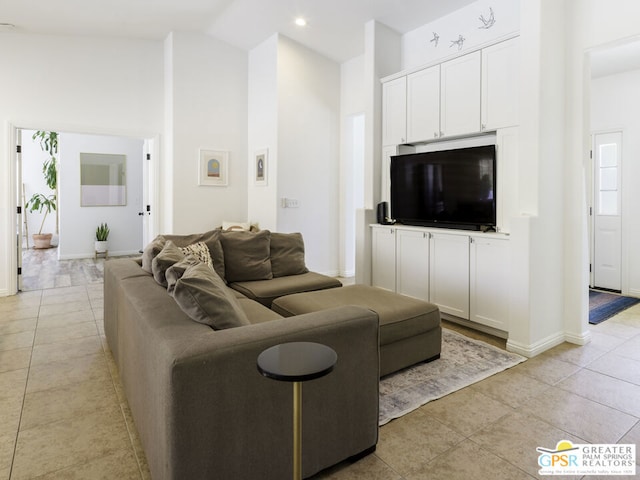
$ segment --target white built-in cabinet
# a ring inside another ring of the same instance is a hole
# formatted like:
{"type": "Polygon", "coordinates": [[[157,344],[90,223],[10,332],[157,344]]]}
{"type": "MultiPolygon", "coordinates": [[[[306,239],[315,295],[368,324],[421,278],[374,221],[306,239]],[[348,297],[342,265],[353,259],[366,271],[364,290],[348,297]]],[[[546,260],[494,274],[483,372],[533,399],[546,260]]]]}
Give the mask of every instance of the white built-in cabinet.
{"type": "Polygon", "coordinates": [[[472,233],[415,227],[372,225],[372,285],[436,304],[443,313],[502,331],[508,332],[509,304],[510,250],[508,237],[497,234],[472,233]]]}
{"type": "Polygon", "coordinates": [[[510,127],[518,124],[518,91],[519,87],[518,52],[518,37],[482,49],[482,110],[481,129],[486,130],[496,130],[500,128],[510,127]]]}
{"type": "Polygon", "coordinates": [[[485,48],[460,56],[451,60],[392,79],[383,81],[383,110],[382,131],[383,145],[413,144],[427,142],[446,137],[458,137],[518,125],[518,103],[519,80],[518,57],[518,36],[485,48]]]}
{"type": "Polygon", "coordinates": [[[508,240],[501,238],[471,237],[470,254],[470,320],[499,330],[508,331],[509,305],[508,299],[509,297],[510,253],[508,240]]]}
{"type": "Polygon", "coordinates": [[[441,136],[440,121],[440,65],[432,67],[407,75],[407,139],[407,143],[423,141],[427,139],[436,139],[441,136]]]}
{"type": "Polygon", "coordinates": [[[396,282],[396,292],[426,301],[429,301],[429,275],[424,273],[430,271],[430,233],[425,231],[396,229],[396,250],[395,254],[396,260],[395,270],[396,282]]]}
{"type": "Polygon", "coordinates": [[[479,132],[481,126],[480,122],[481,92],[481,51],[476,51],[441,64],[440,117],[441,136],[456,136],[479,132]]]}
{"type": "Polygon", "coordinates": [[[392,81],[386,82],[382,85],[383,95],[382,113],[383,123],[382,129],[383,133],[383,145],[394,145],[406,143],[406,125],[407,119],[406,115],[407,87],[407,78],[403,76],[392,81]]]}
{"type": "Polygon", "coordinates": [[[396,277],[395,279],[396,263],[395,255],[396,249],[396,236],[394,227],[376,227],[372,229],[372,256],[375,260],[372,264],[371,271],[372,285],[391,291],[396,291],[396,277]]]}
{"type": "Polygon", "coordinates": [[[431,255],[429,275],[430,283],[430,301],[438,306],[441,312],[465,319],[469,319],[469,237],[465,235],[458,235],[431,233],[430,250],[431,255]]]}

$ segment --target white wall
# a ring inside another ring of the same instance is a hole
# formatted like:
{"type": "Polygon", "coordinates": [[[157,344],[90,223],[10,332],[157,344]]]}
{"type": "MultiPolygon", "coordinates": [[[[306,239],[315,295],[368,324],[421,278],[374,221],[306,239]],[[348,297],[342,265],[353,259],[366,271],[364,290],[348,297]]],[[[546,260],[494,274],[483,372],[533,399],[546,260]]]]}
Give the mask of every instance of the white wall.
{"type": "Polygon", "coordinates": [[[166,134],[170,143],[166,154],[172,166],[171,184],[172,192],[171,231],[175,233],[187,233],[207,231],[221,225],[224,220],[244,221],[247,217],[247,53],[206,35],[174,32],[167,41],[171,43],[169,76],[171,111],[166,134]],[[198,186],[199,148],[229,151],[228,186],[198,186]]]}
{"type": "Polygon", "coordinates": [[[248,185],[248,220],[259,223],[260,228],[273,230],[277,230],[278,200],[278,118],[278,35],[274,35],[249,52],[248,95],[248,132],[247,177],[246,181],[248,185]],[[267,185],[256,186],[254,180],[255,170],[254,159],[255,151],[268,149],[267,185]]]}
{"type": "Polygon", "coordinates": [[[594,79],[591,83],[591,125],[594,132],[613,130],[623,131],[622,151],[623,161],[622,179],[623,243],[625,247],[623,265],[626,275],[623,279],[623,293],[640,297],[640,251],[636,248],[637,240],[640,236],[640,191],[637,187],[640,183],[640,117],[638,113],[640,109],[640,69],[628,72],[594,79]]]}
{"type": "Polygon", "coordinates": [[[4,131],[0,138],[0,295],[15,293],[15,264],[17,256],[15,250],[15,212],[12,206],[15,201],[15,158],[11,148],[12,142],[10,124],[23,128],[90,133],[105,133],[141,137],[152,137],[163,131],[163,51],[161,42],[138,40],[11,34],[4,33],[0,42],[0,57],[5,65],[11,65],[0,77],[0,118],[4,131]]]}
{"type": "Polygon", "coordinates": [[[142,239],[142,218],[137,213],[143,211],[143,160],[143,146],[144,140],[140,139],[102,135],[91,135],[64,133],[59,134],[59,188],[60,230],[59,259],[85,258],[94,256],[95,228],[102,223],[107,223],[110,229],[108,248],[110,256],[134,254],[143,248],[142,239]],[[126,155],[126,206],[107,206],[85,207],[81,206],[80,173],[80,153],[97,153],[126,155]]]}
{"type": "Polygon", "coordinates": [[[290,198],[298,200],[299,208],[279,208],[277,218],[277,231],[284,232],[301,231],[304,237],[307,266],[312,270],[334,275],[338,275],[339,213],[339,134],[340,112],[340,68],[338,64],[281,35],[278,44],[278,139],[277,180],[278,198],[290,198]]]}
{"type": "Polygon", "coordinates": [[[402,69],[412,69],[430,63],[436,62],[453,55],[459,54],[502,37],[519,32],[520,25],[520,6],[518,1],[510,0],[479,0],[471,4],[403,35],[402,40],[402,69]],[[491,28],[478,28],[483,24],[478,17],[490,18],[490,8],[493,9],[495,22],[491,28]],[[463,47],[459,51],[457,45],[452,45],[453,41],[457,40],[461,34],[464,38],[463,47]],[[438,42],[433,41],[435,32],[439,37],[438,42]]]}
{"type": "MultiPolygon", "coordinates": [[[[51,191],[45,181],[42,171],[43,162],[49,159],[49,155],[41,149],[40,144],[38,140],[33,140],[32,135],[36,132],[33,130],[24,130],[22,133],[22,170],[25,195],[25,202],[29,200],[34,193],[41,193],[48,197],[56,192],[51,191]]],[[[46,210],[41,213],[37,211],[31,212],[27,208],[25,212],[27,221],[29,236],[28,242],[30,247],[33,247],[32,235],[39,232],[42,225],[42,233],[56,233],[56,212],[47,213],[44,225],[42,224],[46,210]]],[[[59,162],[59,154],[56,157],[59,162]]]]}
{"type": "Polygon", "coordinates": [[[364,114],[366,107],[366,102],[363,89],[364,79],[364,56],[360,56],[345,62],[341,65],[340,126],[340,198],[339,271],[341,276],[348,277],[355,275],[356,209],[364,208],[364,114]]]}

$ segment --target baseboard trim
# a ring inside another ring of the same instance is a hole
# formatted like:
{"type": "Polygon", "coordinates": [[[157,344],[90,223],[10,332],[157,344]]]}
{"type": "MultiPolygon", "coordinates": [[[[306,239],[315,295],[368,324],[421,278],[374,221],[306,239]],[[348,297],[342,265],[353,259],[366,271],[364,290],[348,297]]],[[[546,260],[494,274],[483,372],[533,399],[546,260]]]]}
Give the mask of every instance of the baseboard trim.
{"type": "Polygon", "coordinates": [[[559,332],[532,344],[528,345],[509,340],[508,339],[506,347],[508,351],[519,354],[528,358],[531,358],[564,342],[566,336],[563,332],[559,332]]]}
{"type": "MultiPolygon", "coordinates": [[[[94,258],[95,255],[94,252],[88,252],[86,253],[73,254],[63,255],[60,256],[59,260],[68,260],[85,259],[89,259],[94,258]]],[[[109,258],[114,257],[122,256],[141,255],[139,250],[132,250],[130,251],[118,251],[114,252],[108,251],[109,258]]],[[[98,254],[101,256],[98,258],[104,258],[104,254],[98,254]]]]}
{"type": "Polygon", "coordinates": [[[585,345],[591,342],[591,332],[587,330],[581,333],[582,334],[565,333],[565,341],[573,344],[580,345],[585,345]]]}

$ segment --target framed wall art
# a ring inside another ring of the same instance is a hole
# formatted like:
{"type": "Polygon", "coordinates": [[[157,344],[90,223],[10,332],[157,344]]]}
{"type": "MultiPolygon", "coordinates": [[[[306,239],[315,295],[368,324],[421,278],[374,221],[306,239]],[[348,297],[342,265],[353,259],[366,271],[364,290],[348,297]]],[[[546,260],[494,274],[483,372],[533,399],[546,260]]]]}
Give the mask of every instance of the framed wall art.
{"type": "Polygon", "coordinates": [[[203,186],[228,186],[228,170],[229,152],[218,150],[200,149],[199,153],[198,174],[198,185],[203,186]]]}
{"type": "Polygon", "coordinates": [[[256,150],[254,156],[254,181],[255,185],[262,186],[266,186],[268,183],[268,149],[256,150]]]}

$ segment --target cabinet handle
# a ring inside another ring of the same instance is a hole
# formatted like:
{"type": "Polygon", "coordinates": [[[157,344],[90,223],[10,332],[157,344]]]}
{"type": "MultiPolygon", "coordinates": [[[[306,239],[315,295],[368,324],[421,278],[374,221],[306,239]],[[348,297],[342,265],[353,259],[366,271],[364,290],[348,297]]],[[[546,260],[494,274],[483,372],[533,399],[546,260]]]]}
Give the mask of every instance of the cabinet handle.
{"type": "Polygon", "coordinates": [[[481,124],[481,129],[483,132],[486,128],[486,125],[485,124],[481,124]]]}
{"type": "Polygon", "coordinates": [[[438,132],[434,132],[434,138],[438,138],[439,135],[438,132]]]}
{"type": "Polygon", "coordinates": [[[403,137],[401,137],[401,143],[405,143],[405,138],[403,137]]]}
{"type": "Polygon", "coordinates": [[[443,137],[444,136],[444,132],[442,131],[440,131],[440,137],[443,137]]]}

